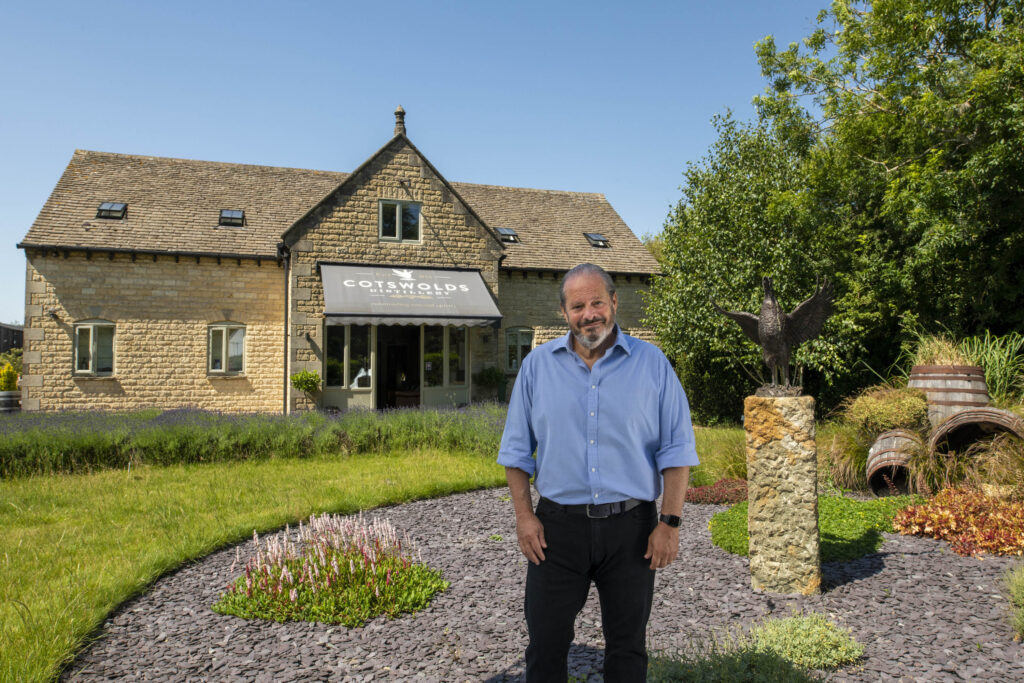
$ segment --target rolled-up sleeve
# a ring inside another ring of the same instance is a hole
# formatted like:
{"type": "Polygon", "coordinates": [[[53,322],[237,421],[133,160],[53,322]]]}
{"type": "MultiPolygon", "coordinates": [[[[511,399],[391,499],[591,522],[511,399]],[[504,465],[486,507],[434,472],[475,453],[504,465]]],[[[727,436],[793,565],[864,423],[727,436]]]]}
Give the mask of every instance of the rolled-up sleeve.
{"type": "Polygon", "coordinates": [[[679,381],[667,360],[663,359],[661,370],[661,382],[662,392],[660,404],[660,447],[655,454],[654,459],[659,472],[667,468],[698,465],[699,461],[696,449],[694,432],[687,397],[679,381]]]}
{"type": "Polygon", "coordinates": [[[510,399],[502,438],[497,461],[501,466],[517,468],[533,476],[536,470],[536,462],[533,455],[537,447],[537,440],[532,427],[532,382],[531,373],[532,367],[531,358],[527,355],[517,376],[510,399]]]}

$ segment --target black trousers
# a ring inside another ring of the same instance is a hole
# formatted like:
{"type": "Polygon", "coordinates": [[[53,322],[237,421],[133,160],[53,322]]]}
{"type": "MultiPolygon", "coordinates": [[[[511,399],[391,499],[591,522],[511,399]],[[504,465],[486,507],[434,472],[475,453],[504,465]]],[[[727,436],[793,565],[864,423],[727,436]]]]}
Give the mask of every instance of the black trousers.
{"type": "Polygon", "coordinates": [[[604,680],[608,683],[642,683],[647,678],[646,628],[652,605],[655,571],[650,569],[650,560],[644,559],[649,535],[658,522],[655,502],[644,503],[629,511],[601,519],[590,519],[584,514],[568,512],[542,498],[535,512],[543,525],[547,547],[544,551],[546,559],[538,565],[528,564],[525,611],[530,643],[526,651],[526,679],[528,683],[565,683],[568,677],[567,654],[574,636],[574,621],[584,605],[592,580],[598,589],[605,642],[604,680]]]}

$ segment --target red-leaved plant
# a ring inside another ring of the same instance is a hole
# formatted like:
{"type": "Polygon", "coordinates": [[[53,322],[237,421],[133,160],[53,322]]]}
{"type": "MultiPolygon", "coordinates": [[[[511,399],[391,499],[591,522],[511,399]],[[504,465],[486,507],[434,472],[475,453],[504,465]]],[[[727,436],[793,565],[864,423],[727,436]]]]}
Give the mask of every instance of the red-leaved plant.
{"type": "Polygon", "coordinates": [[[905,508],[897,513],[893,522],[894,529],[902,534],[926,536],[948,541],[957,554],[967,556],[989,553],[1003,555],[1024,555],[1024,503],[997,500],[986,496],[981,491],[959,488],[946,488],[925,504],[905,508]]]}
{"type": "Polygon", "coordinates": [[[686,496],[686,502],[701,504],[734,504],[748,499],[747,481],[740,479],[722,479],[711,485],[688,488],[686,496]]]}

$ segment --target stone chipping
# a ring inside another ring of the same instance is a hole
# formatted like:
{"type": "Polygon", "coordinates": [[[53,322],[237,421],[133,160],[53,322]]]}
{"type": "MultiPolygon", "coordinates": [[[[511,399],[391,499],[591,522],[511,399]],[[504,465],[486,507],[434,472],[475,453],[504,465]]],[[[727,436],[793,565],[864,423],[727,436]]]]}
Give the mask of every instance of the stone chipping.
{"type": "MultiPolygon", "coordinates": [[[[122,605],[61,677],[66,681],[486,681],[490,683],[522,680],[522,654],[527,642],[522,608],[525,562],[516,545],[512,506],[503,489],[490,489],[379,509],[366,514],[386,516],[398,529],[407,531],[427,564],[442,571],[451,585],[426,610],[390,621],[382,616],[357,629],[319,623],[250,621],[214,613],[209,607],[240,572],[231,570],[236,548],[226,548],[157,580],[146,593],[122,605]]],[[[1013,641],[1002,577],[1020,558],[964,558],[953,554],[945,542],[888,534],[880,552],[849,563],[824,563],[821,595],[791,596],[751,590],[748,561],[711,545],[707,521],[724,506],[686,505],[678,561],[659,573],[648,635],[652,651],[671,651],[769,616],[786,617],[796,611],[821,613],[849,630],[867,649],[858,665],[820,674],[828,681],[1024,681],[1024,644],[1013,641]]],[[[591,683],[601,683],[602,639],[595,591],[577,621],[577,637],[570,654],[570,674],[591,683]]]]}

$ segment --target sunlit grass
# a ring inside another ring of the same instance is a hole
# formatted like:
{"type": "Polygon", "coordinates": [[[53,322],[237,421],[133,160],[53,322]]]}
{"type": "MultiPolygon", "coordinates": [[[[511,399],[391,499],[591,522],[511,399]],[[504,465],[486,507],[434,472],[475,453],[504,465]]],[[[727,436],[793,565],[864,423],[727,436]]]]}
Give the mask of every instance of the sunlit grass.
{"type": "Polygon", "coordinates": [[[701,464],[690,471],[690,486],[705,486],[713,484],[722,479],[747,479],[746,465],[745,436],[743,427],[699,427],[695,430],[697,452],[701,464]]]}
{"type": "Polygon", "coordinates": [[[476,455],[425,450],[396,454],[290,459],[161,467],[147,466],[92,474],[27,477],[0,482],[0,681],[41,681],[53,679],[114,607],[144,590],[155,578],[187,561],[202,557],[220,546],[250,538],[254,530],[267,531],[321,512],[353,513],[358,510],[504,483],[503,469],[491,459],[476,455]]]}

